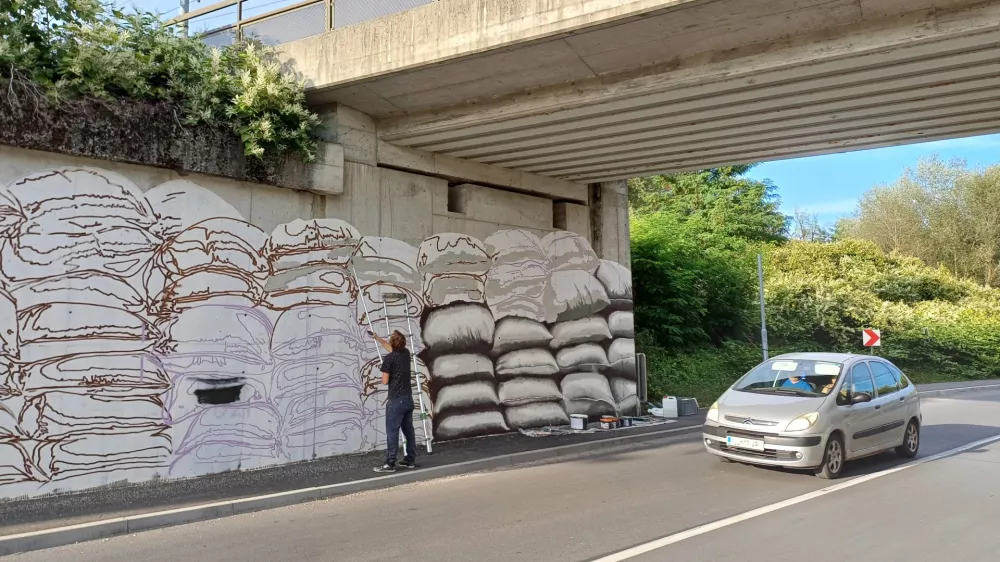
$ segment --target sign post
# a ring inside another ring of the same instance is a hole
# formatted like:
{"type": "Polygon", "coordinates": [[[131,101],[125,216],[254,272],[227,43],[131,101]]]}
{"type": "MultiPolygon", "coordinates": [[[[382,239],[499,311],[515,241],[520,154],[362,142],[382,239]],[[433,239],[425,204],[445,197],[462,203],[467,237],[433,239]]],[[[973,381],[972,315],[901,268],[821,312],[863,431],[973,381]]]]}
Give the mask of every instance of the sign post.
{"type": "Polygon", "coordinates": [[[871,354],[873,354],[873,347],[881,347],[881,337],[880,330],[876,329],[866,328],[863,329],[862,340],[864,346],[869,348],[871,354]]]}
{"type": "Polygon", "coordinates": [[[768,360],[768,342],[766,324],[764,288],[764,282],[762,262],[762,254],[757,254],[757,263],[759,283],[759,293],[761,324],[761,337],[764,362],[768,360]]]}

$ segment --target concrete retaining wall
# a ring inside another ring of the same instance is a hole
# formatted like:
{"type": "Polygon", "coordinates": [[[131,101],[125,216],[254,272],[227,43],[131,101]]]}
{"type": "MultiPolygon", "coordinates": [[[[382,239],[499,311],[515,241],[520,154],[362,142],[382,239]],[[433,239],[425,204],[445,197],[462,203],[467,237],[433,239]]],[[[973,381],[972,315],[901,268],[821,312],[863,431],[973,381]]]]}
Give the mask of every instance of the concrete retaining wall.
{"type": "MultiPolygon", "coordinates": [[[[119,482],[191,476],[272,465],[385,447],[384,388],[378,383],[382,354],[367,335],[369,321],[382,336],[395,329],[409,334],[423,385],[411,387],[431,415],[426,432],[416,417],[418,441],[428,432],[440,440],[567,422],[569,413],[606,414],[635,405],[631,278],[628,269],[597,254],[589,241],[608,230],[599,224],[610,211],[544,197],[347,161],[342,194],[330,195],[0,146],[0,357],[0,496],[11,497],[84,489],[119,482]]],[[[613,258],[623,257],[616,237],[613,258]]]]}

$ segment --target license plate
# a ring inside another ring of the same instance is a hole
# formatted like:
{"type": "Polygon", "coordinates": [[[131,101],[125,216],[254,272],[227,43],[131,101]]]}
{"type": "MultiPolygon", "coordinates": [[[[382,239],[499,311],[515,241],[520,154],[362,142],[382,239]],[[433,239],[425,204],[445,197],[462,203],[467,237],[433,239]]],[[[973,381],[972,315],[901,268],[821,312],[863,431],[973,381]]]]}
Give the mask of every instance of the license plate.
{"type": "Polygon", "coordinates": [[[764,450],[764,442],[760,440],[750,439],[738,437],[727,436],[727,445],[730,447],[745,449],[763,452],[764,450]]]}

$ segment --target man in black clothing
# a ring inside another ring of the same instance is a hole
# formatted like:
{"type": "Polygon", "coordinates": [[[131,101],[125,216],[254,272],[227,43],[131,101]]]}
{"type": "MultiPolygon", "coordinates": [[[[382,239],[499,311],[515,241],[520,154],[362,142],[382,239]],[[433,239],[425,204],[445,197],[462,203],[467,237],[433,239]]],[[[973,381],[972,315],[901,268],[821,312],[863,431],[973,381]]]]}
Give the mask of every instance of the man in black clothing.
{"type": "Polygon", "coordinates": [[[375,468],[375,472],[384,473],[396,472],[396,462],[399,443],[399,433],[401,428],[406,441],[405,457],[399,466],[410,469],[415,468],[416,444],[413,422],[414,404],[411,385],[411,355],[407,349],[405,336],[396,329],[387,341],[370,332],[377,342],[389,352],[384,358],[381,366],[382,384],[389,386],[386,411],[387,455],[385,464],[375,468]]]}

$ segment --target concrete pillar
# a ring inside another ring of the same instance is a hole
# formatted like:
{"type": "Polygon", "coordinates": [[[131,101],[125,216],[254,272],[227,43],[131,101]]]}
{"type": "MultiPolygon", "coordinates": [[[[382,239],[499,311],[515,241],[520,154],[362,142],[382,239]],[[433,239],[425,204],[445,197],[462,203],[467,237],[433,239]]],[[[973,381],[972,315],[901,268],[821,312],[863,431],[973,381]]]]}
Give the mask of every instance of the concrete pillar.
{"type": "Polygon", "coordinates": [[[591,245],[599,257],[617,262],[630,268],[630,248],[627,180],[618,180],[590,185],[589,201],[591,230],[591,245]]]}

